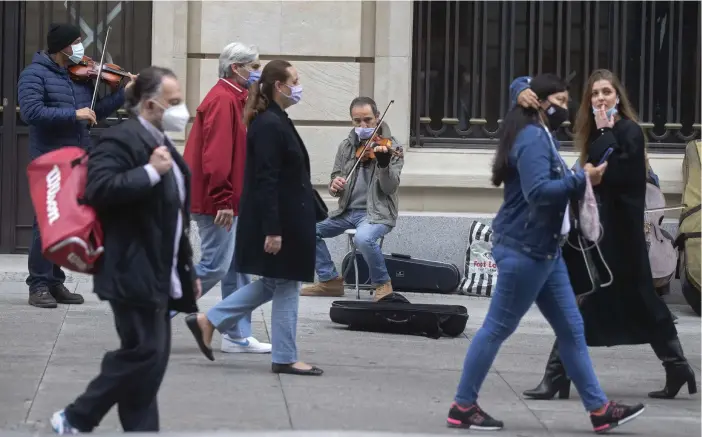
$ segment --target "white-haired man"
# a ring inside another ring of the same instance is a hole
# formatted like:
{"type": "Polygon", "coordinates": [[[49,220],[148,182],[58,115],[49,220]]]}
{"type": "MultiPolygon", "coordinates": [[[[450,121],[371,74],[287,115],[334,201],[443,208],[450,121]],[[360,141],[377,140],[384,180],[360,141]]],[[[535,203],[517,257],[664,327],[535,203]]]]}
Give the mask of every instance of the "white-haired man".
{"type": "MultiPolygon", "coordinates": [[[[261,72],[258,49],[254,46],[234,42],[226,46],[219,57],[219,79],[205,97],[197,109],[194,123],[185,146],[184,157],[192,172],[192,194],[191,213],[197,224],[201,243],[201,260],[195,267],[202,284],[203,295],[221,280],[222,299],[251,282],[248,276],[237,272],[234,256],[236,227],[239,201],[242,190],[246,148],[246,128],[243,123],[242,117],[249,86],[258,80],[261,72]]],[[[222,337],[221,352],[271,353],[271,344],[258,342],[252,335],[250,313],[222,337]]]]}

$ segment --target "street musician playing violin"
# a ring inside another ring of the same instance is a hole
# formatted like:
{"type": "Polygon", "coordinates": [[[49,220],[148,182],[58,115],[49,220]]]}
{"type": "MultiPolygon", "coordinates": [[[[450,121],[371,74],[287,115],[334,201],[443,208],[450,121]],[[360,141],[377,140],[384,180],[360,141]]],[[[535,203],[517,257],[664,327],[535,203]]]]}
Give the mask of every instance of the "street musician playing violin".
{"type": "Polygon", "coordinates": [[[350,103],[350,113],[354,127],[339,145],[329,183],[329,191],[332,196],[339,198],[337,210],[330,212],[328,218],[316,225],[316,271],[319,282],[302,290],[301,296],[316,296],[339,297],[344,295],[343,278],[339,276],[323,239],[337,237],[349,229],[356,229],[355,243],[369,267],[370,279],[375,287],[374,300],[378,300],[392,293],[392,286],[378,241],[395,227],[398,214],[398,199],[397,192],[404,160],[398,141],[392,136],[388,124],[382,121],[376,133],[380,115],[375,101],[368,97],[357,97],[350,103]]]}
{"type": "MultiPolygon", "coordinates": [[[[79,28],[70,24],[51,24],[47,34],[47,50],[35,52],[31,63],[19,74],[18,97],[21,118],[29,127],[29,159],[33,160],[39,156],[65,146],[76,146],[88,149],[91,145],[89,127],[110,115],[125,103],[125,88],[132,85],[134,76],[129,73],[124,73],[128,78],[121,87],[103,98],[97,100],[91,109],[94,87],[93,81],[87,80],[75,81],[69,70],[84,60],[84,49],[79,28]]],[[[57,303],[68,304],[81,304],[85,301],[80,294],[70,292],[64,285],[65,275],[61,268],[42,257],[39,231],[35,220],[33,227],[33,237],[29,252],[28,264],[29,276],[26,282],[29,288],[29,305],[41,308],[57,308],[57,303]]]]}

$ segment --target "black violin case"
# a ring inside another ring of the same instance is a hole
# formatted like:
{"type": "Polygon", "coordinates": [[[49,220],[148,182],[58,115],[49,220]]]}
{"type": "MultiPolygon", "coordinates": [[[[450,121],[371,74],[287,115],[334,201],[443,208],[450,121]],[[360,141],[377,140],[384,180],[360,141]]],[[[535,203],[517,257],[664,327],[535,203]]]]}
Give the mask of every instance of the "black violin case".
{"type": "Polygon", "coordinates": [[[422,336],[437,339],[443,336],[456,337],[463,333],[469,316],[466,307],[458,305],[424,304],[412,304],[403,296],[397,293],[393,293],[376,302],[355,300],[351,301],[333,301],[330,310],[330,317],[332,322],[348,326],[352,330],[422,336]]]}
{"type": "MultiPolygon", "coordinates": [[[[413,258],[408,255],[396,253],[390,254],[384,254],[386,268],[391,280],[393,290],[404,292],[449,294],[457,293],[462,278],[461,273],[455,264],[413,258]]],[[[355,271],[351,252],[347,252],[342,262],[342,269],[344,282],[350,285],[355,284],[355,271]]],[[[367,264],[361,254],[357,252],[356,257],[359,273],[359,285],[370,285],[370,272],[367,264]]]]}

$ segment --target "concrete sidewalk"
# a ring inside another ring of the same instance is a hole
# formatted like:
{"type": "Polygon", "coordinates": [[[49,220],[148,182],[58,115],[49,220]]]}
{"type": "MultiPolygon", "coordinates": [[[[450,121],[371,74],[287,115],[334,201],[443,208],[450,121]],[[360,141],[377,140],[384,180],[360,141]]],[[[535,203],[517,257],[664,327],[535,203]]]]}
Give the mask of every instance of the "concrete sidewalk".
{"type": "MultiPolygon", "coordinates": [[[[187,436],[324,437],[462,434],[445,426],[445,418],[459,378],[467,346],[485,316],[490,299],[406,294],[411,302],[455,304],[467,306],[470,317],[465,333],[460,338],[435,340],[419,337],[353,332],[329,321],[330,298],[301,298],[297,339],[301,359],[325,369],[323,377],[278,376],[270,373],[270,355],[228,355],[218,352],[219,336],[216,340],[216,362],[208,362],[199,352],[180,315],[174,321],[173,349],[168,371],[160,393],[161,424],[164,434],[187,436]]],[[[50,414],[73,400],[97,373],[103,353],[117,345],[110,308],[92,295],[90,278],[71,274],[66,286],[85,295],[86,304],[41,310],[27,305],[26,257],[0,257],[0,419],[0,436],[44,435],[50,414]]],[[[506,342],[483,387],[480,402],[489,413],[506,422],[504,436],[574,436],[591,433],[589,421],[574,389],[570,400],[535,401],[521,398],[521,392],[539,383],[554,338],[550,328],[535,308],[530,311],[515,334],[506,342]]],[[[618,401],[647,403],[647,411],[638,419],[615,433],[642,436],[687,436],[700,435],[700,395],[689,396],[685,387],[675,401],[647,399],[646,392],[664,386],[664,371],[648,345],[624,347],[590,349],[598,376],[608,396],[618,401]]],[[[699,386],[700,364],[700,320],[687,305],[670,306],[679,317],[678,329],[686,353],[697,373],[699,386]]],[[[269,338],[269,304],[254,312],[254,335],[263,341],[269,338]]],[[[97,433],[108,435],[121,431],[115,411],[110,412],[97,433]]],[[[201,308],[208,309],[220,299],[218,287],[201,300],[201,308]]],[[[356,298],[350,291],[346,299],[356,298]]]]}

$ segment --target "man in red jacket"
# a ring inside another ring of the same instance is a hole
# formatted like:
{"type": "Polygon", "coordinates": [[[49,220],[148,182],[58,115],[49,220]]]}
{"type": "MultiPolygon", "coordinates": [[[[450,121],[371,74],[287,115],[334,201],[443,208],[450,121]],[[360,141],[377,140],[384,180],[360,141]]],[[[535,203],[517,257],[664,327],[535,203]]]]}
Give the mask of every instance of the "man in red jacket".
{"type": "MultiPolygon", "coordinates": [[[[236,227],[239,201],[242,190],[246,147],[246,128],[242,120],[243,111],[248,93],[247,88],[261,76],[258,49],[235,41],[225,47],[219,58],[219,80],[208,93],[197,109],[196,117],[185,147],[184,157],[192,172],[192,198],[191,207],[192,217],[196,221],[201,241],[201,260],[195,268],[202,285],[202,296],[221,280],[222,299],[251,282],[248,275],[239,274],[236,270],[234,255],[236,227]]],[[[251,334],[251,315],[250,313],[222,337],[221,352],[271,353],[271,345],[257,341],[251,334]]]]}

